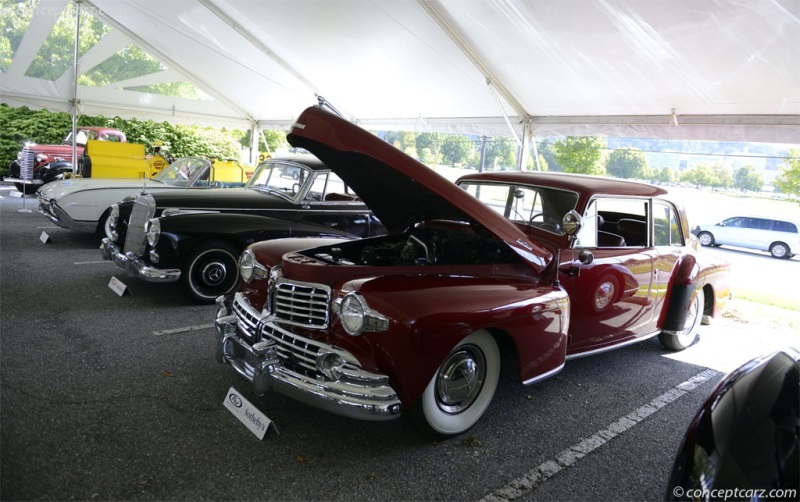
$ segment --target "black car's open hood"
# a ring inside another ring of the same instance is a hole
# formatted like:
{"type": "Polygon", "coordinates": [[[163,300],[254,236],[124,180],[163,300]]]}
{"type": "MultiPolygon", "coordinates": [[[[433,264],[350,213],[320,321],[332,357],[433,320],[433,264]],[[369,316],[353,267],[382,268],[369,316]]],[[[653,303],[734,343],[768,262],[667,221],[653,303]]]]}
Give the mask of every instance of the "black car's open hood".
{"type": "Polygon", "coordinates": [[[319,107],[310,107],[302,113],[286,137],[292,146],[307,149],[321,160],[351,187],[391,232],[401,231],[418,222],[431,219],[449,219],[477,223],[503,240],[538,271],[542,270],[552,258],[552,253],[538,243],[530,240],[528,236],[506,219],[439,174],[369,132],[342,118],[319,107]]]}

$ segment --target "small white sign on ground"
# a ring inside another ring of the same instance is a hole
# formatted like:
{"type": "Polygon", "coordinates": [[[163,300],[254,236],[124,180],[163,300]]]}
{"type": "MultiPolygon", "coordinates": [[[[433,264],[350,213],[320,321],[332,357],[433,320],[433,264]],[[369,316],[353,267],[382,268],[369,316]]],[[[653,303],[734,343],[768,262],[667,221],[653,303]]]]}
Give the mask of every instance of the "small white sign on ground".
{"type": "Polygon", "coordinates": [[[40,241],[45,244],[47,244],[52,243],[52,242],[49,235],[45,232],[43,231],[41,235],[40,236],[40,241]]]}
{"type": "Polygon", "coordinates": [[[277,427],[266,415],[259,410],[235,389],[231,386],[223,402],[224,406],[250,430],[255,435],[262,441],[271,424],[275,428],[275,432],[278,433],[277,427]]]}
{"type": "Polygon", "coordinates": [[[126,285],[115,277],[113,275],[108,285],[109,288],[113,291],[119,296],[121,297],[127,293],[130,294],[130,293],[126,285]]]}

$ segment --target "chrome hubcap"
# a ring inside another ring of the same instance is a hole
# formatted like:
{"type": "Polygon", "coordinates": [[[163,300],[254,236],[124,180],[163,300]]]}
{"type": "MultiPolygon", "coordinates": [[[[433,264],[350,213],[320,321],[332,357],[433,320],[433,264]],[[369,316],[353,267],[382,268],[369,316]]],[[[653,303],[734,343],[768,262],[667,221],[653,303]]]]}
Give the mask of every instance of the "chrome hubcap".
{"type": "Polygon", "coordinates": [[[224,263],[220,262],[212,262],[205,265],[202,270],[201,275],[205,283],[210,286],[219,286],[225,279],[227,272],[224,263]]]}
{"type": "Polygon", "coordinates": [[[481,391],[486,375],[486,363],[482,352],[475,346],[466,345],[460,347],[447,358],[438,373],[436,383],[436,397],[438,406],[445,412],[451,414],[458,414],[470,407],[481,391]]]}
{"type": "Polygon", "coordinates": [[[613,283],[609,282],[603,282],[599,287],[595,294],[595,304],[597,309],[600,310],[608,306],[612,302],[615,295],[615,287],[613,283]]]}

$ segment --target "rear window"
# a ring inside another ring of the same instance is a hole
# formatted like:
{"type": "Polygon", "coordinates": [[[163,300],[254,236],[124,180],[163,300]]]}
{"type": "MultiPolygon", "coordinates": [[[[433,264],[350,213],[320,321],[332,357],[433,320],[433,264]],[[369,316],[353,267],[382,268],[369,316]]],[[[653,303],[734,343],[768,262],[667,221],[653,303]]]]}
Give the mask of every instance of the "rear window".
{"type": "Polygon", "coordinates": [[[776,231],[794,233],[798,233],[797,226],[793,223],[788,222],[784,221],[778,221],[774,221],[774,225],[773,229],[776,231]]]}

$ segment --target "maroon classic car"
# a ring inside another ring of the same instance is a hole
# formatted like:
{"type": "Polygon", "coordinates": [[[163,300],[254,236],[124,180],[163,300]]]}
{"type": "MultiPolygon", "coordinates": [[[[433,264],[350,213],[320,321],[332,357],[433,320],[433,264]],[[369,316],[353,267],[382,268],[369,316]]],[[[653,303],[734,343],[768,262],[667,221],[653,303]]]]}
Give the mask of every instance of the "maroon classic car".
{"type": "Polygon", "coordinates": [[[356,191],[390,231],[386,236],[354,240],[283,239],[251,245],[240,258],[241,289],[218,300],[216,357],[253,383],[256,394],[274,391],[337,414],[367,420],[385,420],[407,415],[430,436],[442,438],[462,434],[480,419],[495,394],[501,361],[514,361],[520,382],[527,385],[557,374],[569,359],[594,354],[657,336],[668,350],[680,350],[694,343],[701,320],[718,314],[730,296],[728,265],[701,251],[691,233],[683,210],[659,187],[604,178],[551,173],[494,172],[465,175],[455,184],[359,127],[317,106],[303,112],[287,137],[291,145],[312,151],[356,191]]]}

